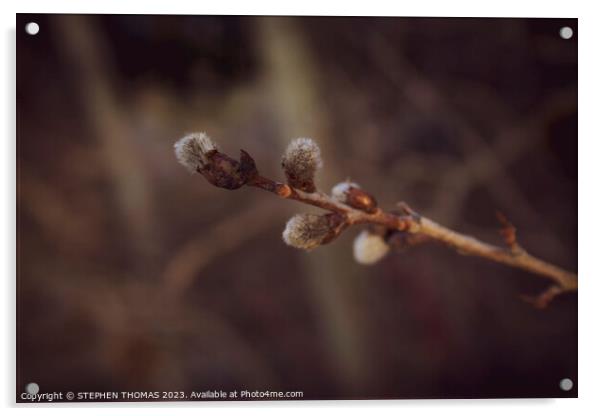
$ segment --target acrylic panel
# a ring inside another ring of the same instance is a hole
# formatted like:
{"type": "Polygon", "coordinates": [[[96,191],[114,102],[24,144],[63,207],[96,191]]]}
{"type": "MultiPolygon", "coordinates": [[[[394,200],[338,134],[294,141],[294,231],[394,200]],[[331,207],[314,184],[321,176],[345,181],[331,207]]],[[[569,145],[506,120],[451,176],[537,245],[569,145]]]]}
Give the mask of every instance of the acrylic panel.
{"type": "Polygon", "coordinates": [[[577,19],[99,15],[19,14],[17,18],[17,402],[411,399],[577,397],[577,19]]]}

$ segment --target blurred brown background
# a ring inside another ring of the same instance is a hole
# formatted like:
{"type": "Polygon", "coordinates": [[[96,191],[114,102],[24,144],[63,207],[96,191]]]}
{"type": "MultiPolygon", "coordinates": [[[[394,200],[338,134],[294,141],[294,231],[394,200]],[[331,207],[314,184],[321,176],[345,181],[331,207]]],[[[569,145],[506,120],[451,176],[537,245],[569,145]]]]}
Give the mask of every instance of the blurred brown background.
{"type": "Polygon", "coordinates": [[[317,182],[325,191],[347,176],[372,192],[386,208],[401,200],[443,224],[492,242],[501,242],[494,211],[501,210],[517,227],[521,244],[534,254],[575,271],[577,266],[577,21],[573,19],[312,18],[188,16],[103,16],[17,15],[18,242],[17,391],[29,382],[39,383],[41,391],[164,391],[223,389],[302,390],[307,398],[420,398],[576,396],[577,388],[565,393],[557,387],[562,377],[577,380],[577,295],[563,295],[542,312],[519,300],[521,294],[536,294],[548,285],[543,278],[429,244],[390,256],[371,268],[354,263],[350,246],[359,229],[351,229],[331,245],[306,253],[285,246],[280,237],[287,218],[307,208],[249,188],[230,193],[213,187],[176,164],[172,143],[188,131],[207,131],[229,154],[247,149],[265,175],[281,179],[280,156],[291,137],[313,137],[321,146],[326,164],[317,182]],[[21,30],[29,20],[40,24],[40,33],[33,37],[21,30]],[[576,34],[568,41],[558,35],[562,26],[571,26],[576,34]]]}

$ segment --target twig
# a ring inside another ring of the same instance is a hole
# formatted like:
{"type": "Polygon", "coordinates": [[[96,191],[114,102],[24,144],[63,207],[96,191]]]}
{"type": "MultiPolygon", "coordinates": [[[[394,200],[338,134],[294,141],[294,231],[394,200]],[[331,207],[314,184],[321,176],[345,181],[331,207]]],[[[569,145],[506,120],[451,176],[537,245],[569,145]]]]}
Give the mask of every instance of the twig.
{"type": "Polygon", "coordinates": [[[297,201],[333,212],[344,215],[349,225],[362,224],[379,224],[391,229],[424,235],[453,247],[462,254],[478,256],[501,263],[526,270],[554,280],[564,292],[577,289],[577,275],[534,257],[523,250],[518,252],[489,244],[447,228],[425,217],[415,214],[397,215],[386,212],[379,208],[376,212],[371,214],[350,207],[335,200],[331,197],[321,192],[308,193],[295,189],[290,186],[261,177],[256,181],[251,181],[248,186],[257,187],[273,193],[283,198],[297,201]]]}
{"type": "Polygon", "coordinates": [[[505,217],[498,215],[504,227],[503,233],[508,249],[483,242],[473,237],[459,233],[418,214],[404,202],[399,203],[402,213],[385,211],[378,207],[374,198],[354,184],[348,182],[337,185],[330,196],[316,189],[312,178],[321,163],[319,149],[310,139],[300,139],[293,141],[287,150],[283,163],[289,180],[288,184],[278,182],[260,175],[251,156],[242,150],[239,162],[218,151],[214,143],[204,134],[186,136],[176,144],[176,153],[182,164],[199,172],[213,185],[227,189],[237,189],[245,185],[267,191],[280,197],[320,208],[331,212],[320,219],[310,215],[305,219],[293,218],[291,227],[296,228],[287,242],[286,229],[284,241],[299,248],[309,249],[331,242],[350,225],[367,224],[382,226],[387,229],[421,236],[446,244],[462,254],[476,256],[524,270],[552,280],[554,284],[540,295],[529,299],[534,305],[543,308],[554,298],[560,294],[577,290],[577,275],[533,256],[517,244],[515,227],[505,217]],[[297,184],[294,179],[303,177],[297,184]],[[289,164],[292,159],[298,164],[289,164]],[[298,188],[305,187],[305,191],[298,188]]]}

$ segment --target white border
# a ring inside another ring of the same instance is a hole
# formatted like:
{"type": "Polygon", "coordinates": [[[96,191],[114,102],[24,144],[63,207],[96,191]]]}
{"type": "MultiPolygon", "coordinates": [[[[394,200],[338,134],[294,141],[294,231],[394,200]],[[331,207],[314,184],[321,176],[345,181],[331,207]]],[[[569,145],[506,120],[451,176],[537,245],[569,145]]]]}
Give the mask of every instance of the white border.
{"type": "MultiPolygon", "coordinates": [[[[600,250],[599,233],[602,208],[599,178],[601,161],[600,102],[602,95],[600,80],[602,73],[600,46],[602,22],[594,1],[544,1],[507,0],[495,2],[473,1],[408,1],[402,2],[374,0],[354,3],[347,1],[303,0],[288,3],[265,0],[201,2],[172,0],[133,2],[113,0],[76,2],[65,0],[48,1],[21,1],[16,4],[2,3],[0,17],[3,24],[2,59],[0,83],[3,95],[1,102],[0,123],[5,133],[0,143],[1,173],[0,187],[3,197],[0,217],[1,221],[3,280],[1,357],[0,400],[4,407],[14,402],[14,363],[15,183],[15,143],[14,36],[16,12],[79,13],[200,14],[254,14],[446,16],[499,17],[579,17],[579,63],[579,267],[580,283],[579,310],[579,399],[547,400],[484,400],[371,402],[367,401],[340,402],[250,403],[219,403],[189,404],[193,413],[234,409],[244,409],[252,414],[271,412],[300,414],[315,409],[323,413],[345,408],[345,413],[364,415],[368,410],[383,413],[407,412],[425,414],[480,415],[486,412],[491,415],[505,415],[514,411],[544,412],[548,415],[589,414],[600,407],[600,356],[602,352],[599,327],[601,286],[602,276],[596,262],[600,250]]],[[[94,415],[110,409],[126,408],[141,414],[164,414],[168,409],[183,408],[181,404],[169,406],[151,403],[140,406],[132,404],[87,407],[85,412],[94,415]]],[[[42,409],[45,414],[81,413],[81,408],[61,405],[42,409]]],[[[34,409],[22,405],[26,413],[34,409]]]]}
{"type": "Polygon", "coordinates": [[[305,0],[284,2],[264,0],[203,2],[183,1],[167,1],[149,0],[142,2],[128,2],[117,0],[74,2],[68,0],[38,1],[20,1],[16,10],[25,13],[57,13],[61,12],[82,13],[182,14],[243,14],[266,15],[332,15],[351,16],[355,15],[378,16],[436,16],[449,17],[453,16],[470,17],[496,16],[501,17],[577,17],[582,7],[578,1],[548,1],[544,3],[512,0],[485,5],[478,1],[448,1],[442,0],[410,1],[372,0],[368,2],[305,0]]]}

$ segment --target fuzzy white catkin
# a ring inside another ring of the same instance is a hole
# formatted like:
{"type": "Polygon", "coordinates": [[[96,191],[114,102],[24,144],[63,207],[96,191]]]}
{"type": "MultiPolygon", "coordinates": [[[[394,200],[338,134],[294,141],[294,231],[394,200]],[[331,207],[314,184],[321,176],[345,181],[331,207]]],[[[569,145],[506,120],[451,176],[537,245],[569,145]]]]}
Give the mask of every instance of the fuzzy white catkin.
{"type": "Polygon", "coordinates": [[[218,150],[217,146],[207,134],[201,132],[199,133],[191,133],[178,140],[174,145],[174,149],[177,160],[192,173],[196,172],[197,168],[202,167],[208,162],[206,155],[209,151],[218,150]]]}
{"type": "Polygon", "coordinates": [[[285,151],[283,158],[285,163],[301,164],[313,169],[318,169],[322,167],[321,151],[319,147],[313,139],[309,138],[297,138],[290,142],[285,151]]]}
{"type": "Polygon", "coordinates": [[[390,247],[381,236],[371,233],[365,230],[356,236],[353,246],[353,254],[356,261],[361,264],[368,265],[374,264],[381,260],[389,252],[390,247]]]}
{"type": "Polygon", "coordinates": [[[316,171],[322,167],[322,161],[320,147],[310,138],[298,138],[291,141],[283,155],[282,162],[282,166],[287,174],[302,181],[312,181],[316,171]]]}
{"type": "Polygon", "coordinates": [[[328,220],[325,216],[312,214],[297,214],[288,221],[282,236],[285,243],[293,247],[301,249],[310,250],[320,245],[330,231],[328,220]]]}

